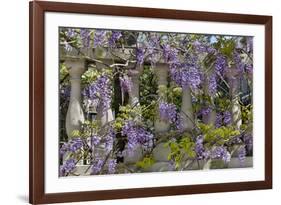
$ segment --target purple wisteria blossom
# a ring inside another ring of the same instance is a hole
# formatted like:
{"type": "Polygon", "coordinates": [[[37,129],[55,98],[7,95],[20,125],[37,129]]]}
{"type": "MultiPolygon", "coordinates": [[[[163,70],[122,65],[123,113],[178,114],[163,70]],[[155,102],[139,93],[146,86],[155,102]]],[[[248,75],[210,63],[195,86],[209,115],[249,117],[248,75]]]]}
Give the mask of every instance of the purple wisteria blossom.
{"type": "Polygon", "coordinates": [[[110,174],[114,174],[116,171],[117,162],[116,159],[112,159],[108,160],[108,173],[110,174]]]}
{"type": "Polygon", "coordinates": [[[206,46],[203,45],[200,41],[196,40],[197,41],[194,41],[192,45],[193,45],[193,46],[197,52],[201,52],[201,53],[206,51],[206,46]]]}
{"type": "Polygon", "coordinates": [[[246,157],[246,151],[245,146],[240,146],[238,152],[238,158],[240,161],[240,163],[243,163],[245,161],[246,157]]]}
{"type": "Polygon", "coordinates": [[[108,152],[112,150],[114,141],[116,135],[115,131],[111,128],[110,128],[104,138],[105,144],[105,148],[107,151],[108,152]]]}
{"type": "Polygon", "coordinates": [[[182,117],[178,111],[177,113],[177,110],[176,105],[162,101],[162,102],[159,103],[159,114],[160,120],[166,121],[170,123],[175,125],[175,126],[178,130],[182,130],[184,128],[183,124],[183,120],[182,117]]]}
{"type": "Polygon", "coordinates": [[[74,152],[72,153],[76,152],[82,148],[84,144],[83,140],[79,138],[75,138],[73,139],[68,142],[63,143],[59,150],[59,153],[61,157],[65,157],[63,156],[68,152],[74,152]]]}
{"type": "Polygon", "coordinates": [[[208,89],[210,96],[214,96],[216,94],[217,90],[217,83],[216,74],[214,73],[210,76],[209,80],[208,89]]]}
{"type": "Polygon", "coordinates": [[[223,76],[225,72],[228,67],[227,61],[226,56],[225,58],[222,54],[218,54],[216,57],[216,60],[214,65],[215,67],[215,71],[219,73],[219,74],[223,76]]]}
{"type": "Polygon", "coordinates": [[[96,146],[100,144],[101,138],[99,135],[95,134],[94,133],[91,137],[91,144],[92,146],[96,146]]]}
{"type": "Polygon", "coordinates": [[[159,54],[158,49],[160,49],[159,44],[160,46],[160,38],[159,34],[155,33],[150,33],[150,35],[143,35],[145,34],[140,35],[137,41],[136,55],[136,59],[138,64],[143,64],[145,58],[149,63],[150,61],[151,65],[152,66],[156,65],[155,64],[159,59],[159,54]]]}
{"type": "Polygon", "coordinates": [[[185,130],[184,129],[184,123],[183,116],[179,113],[177,113],[177,119],[175,123],[176,128],[181,131],[185,130]]]}
{"type": "Polygon", "coordinates": [[[64,101],[68,102],[70,98],[70,95],[71,89],[69,85],[61,85],[60,88],[60,96],[63,100],[64,98],[64,101]]]}
{"type": "Polygon", "coordinates": [[[71,28],[69,28],[66,30],[66,34],[67,38],[72,38],[76,36],[75,29],[71,28]]]}
{"type": "Polygon", "coordinates": [[[215,53],[216,51],[216,49],[206,43],[201,42],[197,40],[193,42],[193,45],[196,51],[202,53],[215,53]]]}
{"type": "Polygon", "coordinates": [[[207,106],[209,107],[205,107],[200,110],[198,114],[199,115],[206,116],[212,111],[211,107],[207,106]]]}
{"type": "Polygon", "coordinates": [[[100,158],[95,158],[92,163],[91,172],[91,174],[99,174],[102,170],[104,164],[104,160],[103,160],[100,158]]]}
{"type": "Polygon", "coordinates": [[[222,126],[223,121],[221,120],[223,120],[223,116],[222,113],[217,113],[215,123],[215,127],[217,128],[222,126]]]}
{"type": "Polygon", "coordinates": [[[196,139],[194,151],[196,152],[197,158],[198,159],[202,159],[204,158],[205,150],[203,143],[203,135],[199,135],[196,139]]]}
{"type": "Polygon", "coordinates": [[[119,31],[112,31],[111,35],[108,41],[110,47],[114,47],[116,46],[116,42],[122,37],[122,33],[119,31]]]}
{"type": "Polygon", "coordinates": [[[179,62],[179,60],[176,56],[172,55],[171,60],[172,58],[170,65],[170,74],[171,78],[175,83],[184,88],[188,87],[189,86],[193,89],[198,89],[201,83],[202,74],[199,70],[198,59],[199,58],[194,55],[189,55],[185,57],[184,63],[179,62]]]}
{"type": "Polygon", "coordinates": [[[230,153],[227,151],[226,147],[221,146],[217,146],[219,147],[215,147],[212,151],[211,154],[211,158],[214,159],[220,159],[224,161],[226,163],[230,161],[231,157],[230,153]]]}
{"type": "Polygon", "coordinates": [[[198,69],[192,65],[186,64],[178,66],[179,65],[173,64],[170,68],[170,74],[172,79],[180,86],[184,88],[188,86],[189,86],[193,89],[197,89],[199,86],[201,82],[201,74],[198,69]]]}
{"type": "Polygon", "coordinates": [[[98,101],[98,109],[101,109],[102,112],[104,112],[110,107],[111,103],[111,97],[112,93],[111,84],[109,77],[105,75],[102,75],[95,81],[94,82],[84,89],[82,93],[85,98],[92,101],[98,101]]]}
{"type": "Polygon", "coordinates": [[[182,79],[183,85],[183,87],[188,85],[192,87],[190,88],[197,89],[201,82],[201,75],[199,71],[196,67],[190,67],[189,69],[188,78],[188,82],[185,82],[185,78],[182,79]]]}
{"type": "Polygon", "coordinates": [[[60,166],[60,176],[65,176],[69,174],[70,172],[74,170],[76,166],[75,161],[75,160],[71,158],[71,159],[66,160],[63,165],[60,166]]]}
{"type": "Polygon", "coordinates": [[[127,136],[128,142],[128,150],[130,153],[130,150],[134,150],[134,148],[138,145],[150,146],[151,139],[153,139],[153,135],[148,131],[144,128],[138,125],[133,121],[130,120],[126,122],[122,129],[121,133],[123,136],[127,136]]]}
{"type": "Polygon", "coordinates": [[[149,38],[147,46],[148,52],[151,53],[155,50],[154,49],[159,47],[160,43],[160,36],[156,33],[151,33],[149,36],[149,38]]]}
{"type": "Polygon", "coordinates": [[[225,125],[230,125],[232,121],[232,116],[230,112],[229,111],[225,111],[224,113],[223,111],[223,121],[225,125]]]}
{"type": "Polygon", "coordinates": [[[68,152],[69,148],[69,144],[65,142],[66,143],[63,143],[59,150],[60,157],[62,157],[68,152]]]}
{"type": "Polygon", "coordinates": [[[168,63],[176,63],[174,62],[178,61],[178,51],[177,49],[172,47],[168,44],[165,44],[162,46],[163,50],[163,56],[164,60],[168,63]]]}
{"type": "Polygon", "coordinates": [[[137,48],[136,51],[136,58],[137,62],[139,65],[143,64],[144,60],[145,50],[144,48],[137,48]]]}
{"type": "Polygon", "coordinates": [[[168,121],[170,123],[175,123],[177,119],[177,110],[176,105],[175,105],[171,103],[163,102],[163,101],[159,103],[159,111],[160,119],[166,121],[168,121]]]}
{"type": "Polygon", "coordinates": [[[158,56],[158,52],[157,49],[159,48],[160,40],[160,36],[156,33],[151,33],[149,36],[149,38],[146,46],[147,52],[147,56],[149,62],[150,60],[150,62],[153,67],[158,60],[159,60],[158,56]]]}
{"type": "Polygon", "coordinates": [[[131,78],[127,75],[123,75],[123,76],[119,78],[120,84],[120,85],[122,92],[123,93],[127,92],[127,93],[131,92],[132,86],[133,86],[132,83],[131,78]]]}
{"type": "Polygon", "coordinates": [[[75,152],[83,147],[83,143],[82,139],[78,138],[76,138],[72,139],[69,143],[69,151],[71,152],[75,152]]]}
{"type": "Polygon", "coordinates": [[[247,64],[245,67],[245,71],[249,74],[253,74],[253,64],[247,64]]]}
{"type": "Polygon", "coordinates": [[[95,30],[94,37],[94,48],[98,47],[99,46],[103,46],[105,44],[106,40],[106,31],[104,30],[97,30],[99,29],[95,30]]]}
{"type": "Polygon", "coordinates": [[[80,31],[80,35],[82,42],[83,46],[87,48],[90,46],[90,30],[88,29],[81,29],[80,31]]]}

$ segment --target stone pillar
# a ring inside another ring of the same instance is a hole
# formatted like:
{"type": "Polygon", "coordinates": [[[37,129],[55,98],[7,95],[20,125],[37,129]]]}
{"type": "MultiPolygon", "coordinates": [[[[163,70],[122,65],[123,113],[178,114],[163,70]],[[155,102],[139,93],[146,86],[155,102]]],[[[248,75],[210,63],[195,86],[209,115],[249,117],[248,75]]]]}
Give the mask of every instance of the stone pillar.
{"type": "Polygon", "coordinates": [[[112,110],[111,108],[106,109],[108,110],[102,111],[103,110],[99,107],[97,114],[97,120],[99,120],[101,124],[101,126],[103,126],[107,124],[109,122],[113,121],[114,119],[113,115],[112,110]]]}
{"type": "Polygon", "coordinates": [[[236,128],[236,129],[240,129],[241,123],[242,125],[241,112],[241,107],[239,101],[239,82],[233,82],[231,86],[232,105],[232,119],[233,123],[236,128]]]}
{"type": "MultiPolygon", "coordinates": [[[[160,63],[156,64],[156,65],[154,69],[157,77],[158,82],[158,92],[160,96],[159,96],[162,100],[166,101],[167,100],[167,96],[159,91],[163,88],[167,88],[168,80],[167,82],[168,72],[168,64],[164,64],[160,63]]],[[[169,130],[170,128],[170,124],[167,122],[163,121],[159,119],[158,118],[155,122],[155,132],[165,132],[169,130]]]]}
{"type": "Polygon", "coordinates": [[[70,100],[67,112],[66,119],[66,131],[69,138],[70,138],[73,131],[76,130],[80,130],[81,126],[81,125],[84,121],[84,114],[81,105],[81,76],[85,70],[85,64],[84,60],[74,59],[68,60],[68,58],[65,62],[65,63],[69,70],[70,79],[71,87],[70,100]]]}
{"type": "Polygon", "coordinates": [[[132,85],[131,91],[129,93],[129,103],[133,106],[139,105],[139,80],[140,76],[142,73],[143,69],[143,65],[140,65],[136,68],[138,69],[130,70],[128,74],[131,79],[132,85]]]}
{"type": "Polygon", "coordinates": [[[232,113],[232,119],[233,125],[237,128],[235,129],[240,129],[241,123],[242,125],[241,112],[241,107],[239,101],[240,96],[239,95],[239,84],[240,86],[239,71],[234,67],[233,66],[227,74],[228,79],[228,83],[230,87],[230,95],[232,99],[232,109],[231,107],[232,113]]]}
{"type": "Polygon", "coordinates": [[[185,87],[184,87],[182,91],[182,102],[181,111],[182,125],[184,130],[189,130],[193,129],[194,125],[194,116],[192,106],[192,101],[191,90],[189,86],[185,87]]]}
{"type": "MultiPolygon", "coordinates": [[[[139,66],[135,69],[130,69],[128,73],[128,75],[131,79],[132,84],[131,91],[129,91],[129,104],[132,106],[139,106],[139,85],[140,83],[139,78],[143,71],[143,65],[137,65],[139,66]]],[[[143,159],[144,155],[144,150],[142,146],[141,145],[137,145],[134,149],[135,150],[125,151],[124,158],[124,163],[132,169],[135,169],[134,164],[133,166],[130,164],[133,164],[143,159]]]]}

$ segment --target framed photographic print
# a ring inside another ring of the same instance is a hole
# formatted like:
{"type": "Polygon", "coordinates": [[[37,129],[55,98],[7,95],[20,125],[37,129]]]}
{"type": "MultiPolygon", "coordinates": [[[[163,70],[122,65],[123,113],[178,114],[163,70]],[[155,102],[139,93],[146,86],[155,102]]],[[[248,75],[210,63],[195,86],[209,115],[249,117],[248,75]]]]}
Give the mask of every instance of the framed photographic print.
{"type": "Polygon", "coordinates": [[[30,5],[30,203],[48,203],[189,194],[246,190],[269,189],[272,185],[272,16],[267,16],[160,9],[33,1],[30,5]]]}

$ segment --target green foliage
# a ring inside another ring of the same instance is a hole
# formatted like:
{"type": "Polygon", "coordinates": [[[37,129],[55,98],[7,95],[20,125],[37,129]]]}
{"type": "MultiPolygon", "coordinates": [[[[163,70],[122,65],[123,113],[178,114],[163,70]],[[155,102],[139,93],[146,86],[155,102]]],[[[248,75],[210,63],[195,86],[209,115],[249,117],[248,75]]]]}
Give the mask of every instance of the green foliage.
{"type": "Polygon", "coordinates": [[[140,118],[141,120],[142,114],[142,107],[140,106],[136,106],[132,107],[132,106],[128,104],[129,105],[124,106],[120,106],[118,115],[113,123],[113,128],[114,126],[115,130],[120,131],[122,128],[125,122],[125,121],[130,120],[134,120],[140,118]]]}
{"type": "Polygon", "coordinates": [[[71,134],[71,138],[78,138],[76,137],[82,138],[86,138],[90,137],[93,133],[97,133],[100,132],[101,127],[100,125],[100,121],[96,120],[84,120],[86,121],[82,124],[81,125],[81,130],[73,130],[71,134]]]}
{"type": "Polygon", "coordinates": [[[195,143],[192,141],[190,137],[185,137],[181,139],[179,144],[180,146],[190,158],[194,158],[196,155],[195,150],[194,152],[194,147],[195,143]]]}
{"type": "Polygon", "coordinates": [[[148,66],[144,66],[144,69],[142,74],[140,77],[140,96],[142,96],[142,98],[140,98],[140,103],[142,104],[146,104],[147,106],[151,100],[155,99],[155,96],[152,96],[157,94],[157,80],[156,76],[152,67],[148,66]]]}
{"type": "Polygon", "coordinates": [[[186,134],[182,136],[182,138],[177,141],[175,140],[171,140],[166,143],[165,146],[169,147],[171,149],[171,153],[168,156],[168,160],[173,160],[175,163],[175,168],[178,169],[181,167],[182,161],[188,157],[189,158],[195,158],[196,156],[194,149],[195,144],[191,137],[190,138],[189,134],[186,134]]]}
{"type": "Polygon", "coordinates": [[[74,138],[82,136],[81,132],[79,131],[81,130],[73,130],[71,134],[71,137],[74,138]]]}
{"type": "Polygon", "coordinates": [[[221,53],[229,58],[232,58],[232,55],[235,48],[235,42],[233,38],[227,38],[224,36],[217,36],[217,40],[218,40],[215,44],[214,42],[214,47],[220,51],[220,53],[221,53]]]}
{"type": "Polygon", "coordinates": [[[156,117],[156,113],[157,105],[156,100],[157,102],[157,80],[153,70],[150,66],[144,66],[144,69],[142,74],[140,77],[140,88],[139,86],[140,92],[140,104],[142,108],[143,114],[143,118],[150,121],[154,121],[156,117]]]}
{"type": "Polygon", "coordinates": [[[252,122],[253,120],[253,106],[250,104],[246,106],[241,106],[241,115],[243,123],[247,124],[252,122]]]}
{"type": "Polygon", "coordinates": [[[229,109],[231,105],[231,100],[229,98],[225,97],[221,98],[216,98],[215,100],[215,104],[218,111],[224,111],[229,109]]]}
{"type": "Polygon", "coordinates": [[[117,117],[114,122],[113,125],[114,129],[119,132],[120,132],[124,124],[124,119],[120,118],[122,117],[117,117]]]}
{"type": "Polygon", "coordinates": [[[98,70],[93,68],[90,68],[84,72],[82,76],[81,75],[82,84],[91,84],[93,82],[100,76],[100,72],[98,70]]]}
{"type": "Polygon", "coordinates": [[[168,102],[170,102],[176,105],[178,109],[180,109],[182,102],[182,88],[177,86],[174,86],[170,85],[170,87],[166,90],[167,94],[168,102]]]}
{"type": "Polygon", "coordinates": [[[160,98],[164,98],[165,99],[167,95],[168,91],[168,89],[166,85],[159,85],[158,88],[157,93],[160,98]]]}
{"type": "Polygon", "coordinates": [[[152,166],[155,162],[155,161],[152,156],[148,156],[150,157],[144,157],[142,161],[138,161],[136,164],[137,167],[144,169],[146,169],[152,166]]]}
{"type": "Polygon", "coordinates": [[[60,80],[62,80],[66,79],[66,78],[69,74],[68,70],[65,64],[64,63],[60,63],[59,65],[60,67],[59,72],[60,70],[60,76],[59,74],[60,80]]]}
{"type": "Polygon", "coordinates": [[[183,158],[184,154],[180,148],[180,147],[179,143],[178,143],[174,141],[170,141],[169,144],[169,146],[171,150],[171,152],[168,156],[168,160],[173,160],[175,163],[175,168],[178,169],[180,167],[182,158],[183,158]]]}
{"type": "Polygon", "coordinates": [[[152,100],[150,104],[146,106],[144,105],[141,106],[142,112],[142,117],[147,120],[147,121],[152,122],[155,120],[157,115],[155,114],[159,111],[156,110],[158,109],[157,102],[154,100],[152,100]]]}
{"type": "Polygon", "coordinates": [[[129,104],[125,106],[120,106],[120,113],[118,114],[118,118],[119,117],[125,120],[131,119],[135,119],[137,117],[141,117],[141,107],[137,106],[134,106],[134,107],[129,104]]]}
{"type": "Polygon", "coordinates": [[[204,136],[204,141],[205,141],[207,146],[211,146],[215,144],[220,145],[222,145],[226,143],[231,139],[236,136],[240,134],[240,132],[233,127],[229,126],[228,127],[222,126],[218,128],[214,128],[212,125],[208,125],[201,123],[199,123],[198,126],[200,130],[204,136]]]}
{"type": "Polygon", "coordinates": [[[253,106],[250,104],[246,106],[241,105],[241,114],[242,124],[240,128],[240,129],[245,131],[250,132],[252,131],[253,121],[253,106]]]}

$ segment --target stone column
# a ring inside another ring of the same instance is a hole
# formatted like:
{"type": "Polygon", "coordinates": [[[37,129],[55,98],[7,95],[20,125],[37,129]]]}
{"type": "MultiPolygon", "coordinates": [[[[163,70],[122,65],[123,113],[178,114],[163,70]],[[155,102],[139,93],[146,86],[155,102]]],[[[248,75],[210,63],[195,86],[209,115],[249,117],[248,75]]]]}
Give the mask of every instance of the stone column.
{"type": "MultiPolygon", "coordinates": [[[[167,96],[160,92],[159,91],[163,88],[167,88],[168,80],[167,82],[168,72],[168,64],[164,64],[160,63],[156,64],[156,65],[154,69],[157,77],[158,82],[158,90],[160,96],[158,97],[163,98],[161,99],[165,101],[167,100],[167,96]]],[[[163,121],[159,119],[158,118],[155,122],[155,132],[165,132],[169,130],[170,128],[170,124],[167,122],[163,121]]]]}
{"type": "Polygon", "coordinates": [[[181,111],[182,125],[184,130],[189,130],[193,129],[194,125],[194,115],[192,109],[192,101],[191,90],[189,86],[185,87],[184,87],[182,91],[182,102],[181,111]]]}
{"type": "Polygon", "coordinates": [[[239,87],[240,83],[239,74],[236,68],[234,67],[232,67],[228,73],[227,75],[228,79],[228,83],[230,87],[230,94],[232,102],[232,109],[231,107],[232,113],[232,119],[233,125],[237,128],[235,129],[240,129],[240,127],[242,123],[241,114],[241,107],[239,101],[240,96],[239,95],[239,87]]]}
{"type": "MultiPolygon", "coordinates": [[[[128,75],[131,79],[132,85],[131,91],[129,93],[129,104],[132,106],[139,106],[139,85],[140,83],[139,78],[143,71],[143,65],[137,65],[139,66],[135,69],[130,69],[128,73],[128,75]]],[[[135,165],[132,166],[131,164],[133,164],[143,159],[144,155],[144,151],[142,146],[141,145],[137,145],[134,149],[135,150],[127,151],[125,152],[124,159],[124,163],[129,167],[132,169],[135,169],[135,165]]]]}
{"type": "Polygon", "coordinates": [[[236,129],[240,129],[241,123],[242,125],[241,112],[241,107],[239,101],[239,82],[232,82],[231,88],[232,104],[232,119],[233,123],[236,128],[236,129]]]}
{"type": "Polygon", "coordinates": [[[70,79],[71,87],[70,100],[67,112],[66,119],[66,131],[69,138],[70,138],[73,131],[76,130],[80,130],[81,126],[81,125],[84,121],[84,114],[81,105],[81,76],[85,70],[85,64],[84,60],[74,59],[68,60],[68,58],[65,62],[65,63],[69,70],[70,79]]]}
{"type": "Polygon", "coordinates": [[[139,80],[140,76],[142,73],[143,69],[143,65],[140,65],[136,68],[138,69],[130,70],[128,74],[131,79],[132,85],[131,91],[129,93],[129,103],[133,106],[139,105],[139,80]]]}

